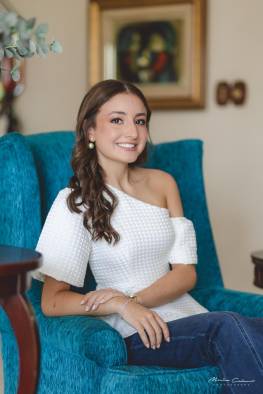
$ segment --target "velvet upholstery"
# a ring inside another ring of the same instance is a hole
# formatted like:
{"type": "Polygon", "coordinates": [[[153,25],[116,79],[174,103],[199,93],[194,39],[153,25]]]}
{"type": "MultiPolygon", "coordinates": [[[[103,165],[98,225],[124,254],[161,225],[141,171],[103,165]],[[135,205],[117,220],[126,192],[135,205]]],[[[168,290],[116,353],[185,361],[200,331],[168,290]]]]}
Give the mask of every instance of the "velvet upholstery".
{"type": "MultiPolygon", "coordinates": [[[[143,394],[219,393],[219,386],[209,383],[209,378],[217,376],[220,370],[215,366],[192,369],[163,368],[156,366],[135,366],[127,365],[127,354],[124,341],[117,331],[100,319],[86,316],[44,317],[40,307],[42,285],[39,281],[33,280],[31,288],[27,294],[35,312],[40,334],[41,352],[38,394],[116,393],[143,394]]],[[[0,138],[0,243],[35,248],[45,218],[58,191],[67,186],[71,174],[70,159],[76,133],[69,131],[58,131],[25,136],[14,133],[0,138]]],[[[189,293],[210,310],[234,310],[249,316],[263,316],[263,296],[225,289],[213,239],[206,202],[202,168],[203,143],[199,140],[183,140],[149,146],[149,157],[145,166],[149,168],[160,168],[170,173],[176,178],[182,198],[185,216],[193,220],[196,229],[198,245],[198,281],[196,287],[189,293]]],[[[15,394],[17,385],[18,365],[17,348],[12,329],[4,312],[0,308],[0,328],[3,338],[3,347],[5,394],[15,394]]],[[[73,290],[84,293],[95,288],[96,282],[88,267],[84,288],[73,288],[73,290]]]]}
{"type": "Polygon", "coordinates": [[[2,244],[32,248],[34,248],[41,230],[40,211],[40,199],[38,179],[31,150],[25,138],[18,133],[14,133],[0,138],[0,243],[2,244]]]}

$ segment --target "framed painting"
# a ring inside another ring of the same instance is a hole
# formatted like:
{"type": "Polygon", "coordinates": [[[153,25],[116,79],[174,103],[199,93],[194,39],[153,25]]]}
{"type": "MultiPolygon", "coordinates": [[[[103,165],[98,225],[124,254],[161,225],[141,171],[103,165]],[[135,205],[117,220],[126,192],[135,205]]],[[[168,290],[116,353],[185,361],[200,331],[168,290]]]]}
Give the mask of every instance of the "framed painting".
{"type": "Polygon", "coordinates": [[[91,85],[101,80],[112,78],[126,80],[135,84],[143,91],[152,109],[199,108],[205,108],[205,67],[206,35],[206,0],[91,0],[89,7],[89,81],[91,85]]]}

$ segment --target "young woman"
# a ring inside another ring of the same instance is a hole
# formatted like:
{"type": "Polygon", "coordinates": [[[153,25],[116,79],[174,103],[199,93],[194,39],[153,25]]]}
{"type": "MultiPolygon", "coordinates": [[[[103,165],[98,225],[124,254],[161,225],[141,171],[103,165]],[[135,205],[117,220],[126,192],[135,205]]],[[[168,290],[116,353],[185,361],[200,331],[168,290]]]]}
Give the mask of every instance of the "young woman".
{"type": "Polygon", "coordinates": [[[103,319],[120,332],[126,344],[129,364],[185,368],[196,368],[214,364],[220,368],[222,379],[217,382],[225,393],[259,393],[263,382],[263,319],[246,317],[234,312],[210,312],[192,298],[188,292],[195,286],[197,257],[195,232],[192,222],[184,216],[180,197],[176,182],[167,172],[139,167],[146,160],[149,135],[149,124],[151,113],[146,100],[141,91],[131,83],[114,80],[105,80],[92,87],[82,101],[77,118],[76,141],[71,162],[74,174],[70,180],[69,186],[59,192],[49,212],[36,247],[43,255],[43,266],[33,274],[38,279],[44,281],[42,300],[42,312],[48,316],[71,315],[90,315],[103,319]],[[88,263],[97,283],[97,288],[83,296],[70,290],[70,285],[83,286],[88,263]]]}

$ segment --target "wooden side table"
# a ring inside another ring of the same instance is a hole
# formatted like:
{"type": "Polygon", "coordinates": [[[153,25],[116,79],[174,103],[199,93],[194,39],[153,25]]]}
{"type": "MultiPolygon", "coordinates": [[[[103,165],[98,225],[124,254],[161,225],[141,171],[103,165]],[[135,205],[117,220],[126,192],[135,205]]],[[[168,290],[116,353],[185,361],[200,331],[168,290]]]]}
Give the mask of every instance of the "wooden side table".
{"type": "Polygon", "coordinates": [[[255,265],[254,272],[254,280],[253,284],[258,287],[263,288],[263,250],[259,251],[258,251],[251,253],[251,257],[252,261],[255,265]]]}
{"type": "Polygon", "coordinates": [[[15,333],[18,344],[20,363],[20,372],[19,379],[18,394],[35,394],[38,380],[39,356],[39,341],[37,328],[34,317],[33,311],[24,294],[30,288],[31,282],[31,278],[29,272],[37,268],[41,265],[42,255],[34,250],[10,246],[0,245],[0,303],[9,317],[10,321],[15,333]]]}

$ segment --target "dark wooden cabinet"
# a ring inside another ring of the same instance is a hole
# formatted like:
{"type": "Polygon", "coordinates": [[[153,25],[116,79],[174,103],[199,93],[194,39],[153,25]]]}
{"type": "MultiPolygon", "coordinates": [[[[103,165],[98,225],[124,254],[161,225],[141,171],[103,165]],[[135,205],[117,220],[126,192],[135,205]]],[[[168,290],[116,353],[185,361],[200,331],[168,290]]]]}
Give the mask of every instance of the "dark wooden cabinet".
{"type": "Polygon", "coordinates": [[[259,251],[258,251],[251,253],[251,257],[252,261],[255,265],[254,272],[254,280],[253,284],[258,287],[263,288],[263,250],[259,251]]]}

